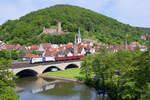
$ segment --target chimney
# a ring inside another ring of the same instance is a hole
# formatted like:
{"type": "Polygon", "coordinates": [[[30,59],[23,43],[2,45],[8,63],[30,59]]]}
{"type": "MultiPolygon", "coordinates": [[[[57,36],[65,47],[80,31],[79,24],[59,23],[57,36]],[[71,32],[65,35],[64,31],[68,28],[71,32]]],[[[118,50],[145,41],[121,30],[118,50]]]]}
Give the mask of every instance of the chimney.
{"type": "Polygon", "coordinates": [[[58,31],[57,29],[58,33],[61,33],[61,22],[58,22],[58,31]]]}

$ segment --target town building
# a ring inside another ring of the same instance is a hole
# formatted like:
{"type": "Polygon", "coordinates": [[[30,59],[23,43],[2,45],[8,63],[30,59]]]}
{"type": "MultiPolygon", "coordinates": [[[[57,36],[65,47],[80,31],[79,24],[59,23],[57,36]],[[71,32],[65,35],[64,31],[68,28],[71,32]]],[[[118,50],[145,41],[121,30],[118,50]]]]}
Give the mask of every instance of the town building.
{"type": "Polygon", "coordinates": [[[144,34],[142,35],[141,36],[142,41],[143,40],[147,40],[147,36],[148,35],[144,34]]]}

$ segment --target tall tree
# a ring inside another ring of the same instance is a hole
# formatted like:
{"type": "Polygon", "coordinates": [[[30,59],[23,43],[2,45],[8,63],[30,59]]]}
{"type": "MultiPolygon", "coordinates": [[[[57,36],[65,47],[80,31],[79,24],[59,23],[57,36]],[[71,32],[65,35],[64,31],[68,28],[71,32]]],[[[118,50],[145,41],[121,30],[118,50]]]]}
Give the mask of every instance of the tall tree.
{"type": "Polygon", "coordinates": [[[102,48],[96,54],[88,56],[83,59],[82,68],[84,70],[81,70],[84,74],[88,76],[88,80],[93,80],[89,82],[97,89],[99,89],[103,90],[108,93],[112,100],[140,100],[138,99],[146,100],[150,99],[148,95],[150,94],[150,82],[149,84],[150,78],[149,80],[150,74],[150,51],[143,52],[143,53],[137,50],[133,52],[132,51],[124,50],[119,50],[117,53],[113,53],[112,50],[107,50],[109,49],[102,48]],[[91,77],[94,75],[96,77],[91,77]],[[86,72],[85,74],[85,70],[87,70],[86,72]]]}
{"type": "Polygon", "coordinates": [[[19,56],[18,57],[18,52],[16,50],[12,50],[10,51],[11,53],[11,59],[16,60],[17,60],[19,56]]]}
{"type": "Polygon", "coordinates": [[[26,52],[22,49],[21,49],[18,54],[19,58],[21,58],[25,56],[26,54],[26,52]]]}
{"type": "Polygon", "coordinates": [[[9,61],[4,59],[0,59],[0,72],[1,70],[0,75],[0,100],[19,100],[19,98],[16,93],[13,89],[15,86],[15,82],[11,79],[15,78],[15,77],[12,72],[11,72],[8,70],[10,62],[9,61]]]}

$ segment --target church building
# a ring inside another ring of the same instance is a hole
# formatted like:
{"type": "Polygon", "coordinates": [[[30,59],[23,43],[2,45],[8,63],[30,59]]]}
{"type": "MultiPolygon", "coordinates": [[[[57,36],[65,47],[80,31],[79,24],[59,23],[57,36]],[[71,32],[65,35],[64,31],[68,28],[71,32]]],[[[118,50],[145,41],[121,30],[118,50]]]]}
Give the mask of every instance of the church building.
{"type": "Polygon", "coordinates": [[[77,56],[78,54],[78,46],[82,41],[80,30],[80,27],[78,30],[78,34],[79,35],[75,36],[74,47],[74,56],[77,56]]]}
{"type": "Polygon", "coordinates": [[[75,36],[75,44],[80,44],[82,41],[80,30],[80,27],[78,30],[78,34],[79,35],[75,36]]]}

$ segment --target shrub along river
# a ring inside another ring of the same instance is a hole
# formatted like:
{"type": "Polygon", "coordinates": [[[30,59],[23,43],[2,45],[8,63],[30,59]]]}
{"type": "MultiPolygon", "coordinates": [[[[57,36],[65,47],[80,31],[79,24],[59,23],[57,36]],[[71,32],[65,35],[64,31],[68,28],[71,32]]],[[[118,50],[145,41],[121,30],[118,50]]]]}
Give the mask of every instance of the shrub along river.
{"type": "Polygon", "coordinates": [[[20,78],[16,80],[17,87],[23,89],[22,91],[18,92],[19,97],[20,95],[20,100],[102,100],[95,90],[92,88],[90,88],[84,84],[74,83],[76,82],[65,81],[61,80],[47,79],[36,77],[27,77],[25,78],[20,78]]]}

